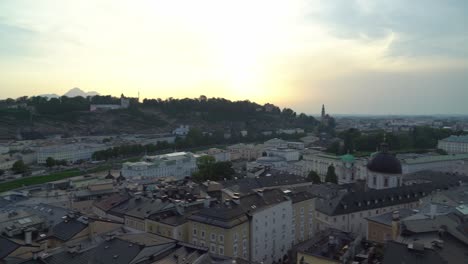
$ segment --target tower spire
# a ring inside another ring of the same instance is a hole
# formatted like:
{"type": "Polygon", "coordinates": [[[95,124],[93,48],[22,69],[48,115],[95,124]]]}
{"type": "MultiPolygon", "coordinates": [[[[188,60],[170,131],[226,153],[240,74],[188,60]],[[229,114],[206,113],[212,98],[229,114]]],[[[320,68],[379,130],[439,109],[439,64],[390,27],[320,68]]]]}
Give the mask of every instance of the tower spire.
{"type": "Polygon", "coordinates": [[[322,108],[321,117],[324,118],[326,113],[325,111],[325,107],[323,103],[322,108]]]}

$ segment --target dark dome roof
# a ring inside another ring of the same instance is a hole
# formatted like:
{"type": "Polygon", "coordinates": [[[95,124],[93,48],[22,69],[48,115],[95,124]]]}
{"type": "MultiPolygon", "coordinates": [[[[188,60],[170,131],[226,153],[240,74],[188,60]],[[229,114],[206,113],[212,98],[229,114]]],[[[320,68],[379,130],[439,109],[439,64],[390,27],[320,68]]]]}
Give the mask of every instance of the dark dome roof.
{"type": "Polygon", "coordinates": [[[395,174],[401,174],[402,172],[402,167],[400,161],[393,155],[387,152],[380,152],[375,155],[372,158],[367,165],[367,168],[371,171],[380,173],[395,174]]]}

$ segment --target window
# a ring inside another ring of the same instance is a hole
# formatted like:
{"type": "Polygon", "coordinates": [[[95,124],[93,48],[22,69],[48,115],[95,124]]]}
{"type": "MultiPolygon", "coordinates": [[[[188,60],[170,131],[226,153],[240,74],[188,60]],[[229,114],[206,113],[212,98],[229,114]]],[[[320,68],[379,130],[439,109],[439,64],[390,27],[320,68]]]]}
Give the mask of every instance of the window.
{"type": "Polygon", "coordinates": [[[201,238],[205,238],[205,231],[203,230],[201,230],[201,238]]]}
{"type": "Polygon", "coordinates": [[[238,252],[238,248],[237,244],[234,244],[233,247],[233,253],[234,257],[237,257],[238,252]]]}
{"type": "Polygon", "coordinates": [[[216,253],[216,245],[215,244],[211,244],[210,248],[210,252],[212,253],[216,253]]]}
{"type": "Polygon", "coordinates": [[[234,235],[234,242],[237,242],[238,238],[238,234],[236,232],[234,235]]]}
{"type": "Polygon", "coordinates": [[[218,238],[220,243],[224,243],[224,235],[219,235],[218,238]]]}
{"type": "Polygon", "coordinates": [[[377,184],[377,177],[375,176],[373,176],[373,185],[376,186],[377,184]]]}
{"type": "Polygon", "coordinates": [[[192,243],[195,245],[197,245],[197,239],[195,238],[193,238],[192,243]]]}
{"type": "Polygon", "coordinates": [[[196,236],[197,236],[197,230],[195,227],[193,230],[193,235],[196,236]]]}
{"type": "Polygon", "coordinates": [[[211,233],[211,241],[216,241],[216,234],[215,233],[211,233]]]}
{"type": "Polygon", "coordinates": [[[218,251],[219,255],[224,255],[224,247],[223,246],[219,246],[219,250],[218,251]]]}
{"type": "Polygon", "coordinates": [[[200,241],[200,246],[205,247],[205,241],[200,241]]]}
{"type": "Polygon", "coordinates": [[[384,179],[384,187],[388,187],[389,183],[389,181],[387,177],[385,178],[384,179]]]}

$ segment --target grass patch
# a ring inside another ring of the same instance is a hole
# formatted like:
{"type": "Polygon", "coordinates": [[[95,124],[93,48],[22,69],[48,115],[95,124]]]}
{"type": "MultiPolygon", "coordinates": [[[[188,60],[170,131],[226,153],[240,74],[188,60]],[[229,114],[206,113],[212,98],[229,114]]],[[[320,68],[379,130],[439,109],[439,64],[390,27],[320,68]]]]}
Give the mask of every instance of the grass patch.
{"type": "Polygon", "coordinates": [[[67,170],[69,171],[64,171],[42,176],[35,176],[24,178],[19,179],[8,182],[2,183],[0,185],[0,192],[3,192],[22,187],[27,186],[46,183],[48,182],[60,180],[81,175],[84,173],[78,170],[67,170]]]}
{"type": "Polygon", "coordinates": [[[94,168],[90,169],[85,172],[89,173],[94,173],[103,171],[107,171],[112,169],[112,165],[108,164],[102,164],[104,165],[100,165],[94,168]]]}

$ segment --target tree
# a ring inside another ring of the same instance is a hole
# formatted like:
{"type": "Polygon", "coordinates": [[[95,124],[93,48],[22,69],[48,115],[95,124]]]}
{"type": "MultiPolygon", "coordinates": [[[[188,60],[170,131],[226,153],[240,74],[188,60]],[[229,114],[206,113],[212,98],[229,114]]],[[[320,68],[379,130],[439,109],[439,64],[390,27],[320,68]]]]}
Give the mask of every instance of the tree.
{"type": "Polygon", "coordinates": [[[27,171],[28,170],[28,166],[26,166],[22,160],[18,160],[13,164],[12,169],[15,174],[23,173],[27,171]]]}
{"type": "Polygon", "coordinates": [[[211,180],[216,181],[225,179],[231,179],[235,172],[232,168],[232,162],[216,162],[214,157],[206,155],[207,156],[200,157],[197,162],[198,167],[199,171],[193,174],[193,178],[195,181],[202,182],[207,180],[211,180]]]}
{"type": "Polygon", "coordinates": [[[56,164],[55,158],[54,160],[52,157],[48,157],[46,160],[46,166],[50,168],[51,167],[55,166],[56,164]]]}
{"type": "Polygon", "coordinates": [[[330,165],[327,170],[326,179],[325,177],[325,182],[335,183],[336,184],[338,183],[337,179],[337,175],[336,175],[334,166],[332,165],[330,165]]]}
{"type": "Polygon", "coordinates": [[[320,184],[321,182],[320,176],[315,172],[316,171],[311,170],[308,175],[307,177],[307,181],[312,182],[314,184],[320,184]]]}
{"type": "Polygon", "coordinates": [[[1,169],[0,170],[0,176],[3,175],[5,171],[1,169]]]}

